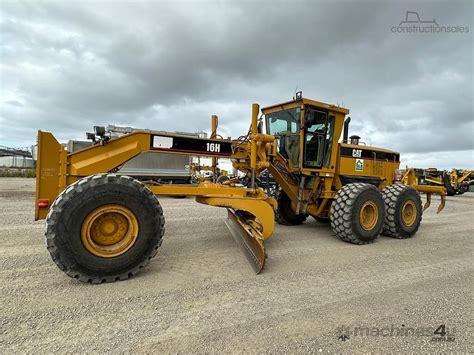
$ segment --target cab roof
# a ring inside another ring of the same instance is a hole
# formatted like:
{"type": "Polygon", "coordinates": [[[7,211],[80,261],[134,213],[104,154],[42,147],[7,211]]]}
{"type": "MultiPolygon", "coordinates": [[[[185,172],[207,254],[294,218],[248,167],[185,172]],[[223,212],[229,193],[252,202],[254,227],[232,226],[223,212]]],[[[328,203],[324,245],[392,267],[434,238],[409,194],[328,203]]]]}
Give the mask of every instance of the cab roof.
{"type": "Polygon", "coordinates": [[[329,104],[314,100],[305,98],[302,98],[298,100],[293,100],[269,106],[262,108],[262,112],[268,110],[293,104],[303,103],[304,105],[308,105],[318,107],[329,110],[339,112],[344,114],[348,114],[349,113],[349,109],[334,105],[329,104]]]}

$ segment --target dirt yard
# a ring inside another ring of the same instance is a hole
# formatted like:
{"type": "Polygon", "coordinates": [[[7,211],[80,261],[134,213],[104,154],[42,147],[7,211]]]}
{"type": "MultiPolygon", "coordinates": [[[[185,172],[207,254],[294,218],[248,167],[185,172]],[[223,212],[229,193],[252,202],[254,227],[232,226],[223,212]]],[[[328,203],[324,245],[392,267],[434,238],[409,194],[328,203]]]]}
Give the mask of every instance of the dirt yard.
{"type": "Polygon", "coordinates": [[[329,226],[321,224],[310,218],[302,226],[288,227],[277,225],[274,235],[266,244],[268,258],[264,273],[256,276],[225,226],[226,210],[197,204],[193,199],[160,198],[166,218],[165,240],[157,256],[141,274],[127,281],[98,285],[85,284],[69,278],[56,267],[45,248],[44,221],[34,222],[34,179],[0,178],[0,281],[1,303],[0,352],[151,352],[317,352],[409,352],[467,351],[474,349],[472,328],[473,302],[473,279],[474,193],[448,198],[445,210],[436,216],[437,199],[425,213],[419,233],[411,240],[396,240],[381,236],[374,244],[366,246],[351,245],[336,239],[329,226]]]}

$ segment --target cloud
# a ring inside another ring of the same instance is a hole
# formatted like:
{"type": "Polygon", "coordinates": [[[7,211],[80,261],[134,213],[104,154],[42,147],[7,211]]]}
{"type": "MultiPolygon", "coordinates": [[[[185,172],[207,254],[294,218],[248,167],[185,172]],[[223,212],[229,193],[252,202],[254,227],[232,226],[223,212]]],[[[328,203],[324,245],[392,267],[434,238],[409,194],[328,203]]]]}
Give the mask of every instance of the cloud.
{"type": "Polygon", "coordinates": [[[428,161],[442,166],[447,153],[462,156],[462,167],[473,167],[472,155],[462,152],[473,152],[473,40],[472,5],[471,1],[441,2],[404,2],[372,1],[354,2],[275,1],[233,2],[229,1],[183,2],[82,2],[2,2],[0,9],[0,91],[0,145],[24,146],[34,142],[36,129],[51,130],[62,140],[82,138],[93,125],[115,124],[162,130],[198,131],[209,129],[209,116],[219,114],[223,135],[235,137],[248,131],[251,102],[260,102],[263,106],[290,99],[296,86],[303,90],[305,96],[326,102],[343,104],[351,109],[352,131],[371,144],[398,150],[418,164],[428,161]],[[390,29],[404,19],[406,10],[419,11],[421,18],[434,18],[442,26],[470,26],[470,32],[453,34],[396,34],[390,29]]]}

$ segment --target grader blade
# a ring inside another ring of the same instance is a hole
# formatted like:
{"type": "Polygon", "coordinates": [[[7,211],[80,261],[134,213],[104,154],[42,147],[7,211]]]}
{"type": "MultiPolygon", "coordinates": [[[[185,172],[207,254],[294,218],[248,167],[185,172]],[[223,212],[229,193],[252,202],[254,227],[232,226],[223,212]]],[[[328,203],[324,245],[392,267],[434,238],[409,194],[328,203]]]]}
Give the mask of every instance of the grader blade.
{"type": "Polygon", "coordinates": [[[243,196],[197,196],[195,201],[212,206],[226,207],[228,211],[228,218],[226,223],[231,233],[236,241],[243,249],[250,263],[257,274],[261,272],[264,266],[266,256],[264,246],[264,241],[272,236],[275,218],[274,211],[277,206],[277,202],[273,198],[267,197],[262,189],[258,189],[253,197],[243,196]]]}
{"type": "Polygon", "coordinates": [[[228,208],[228,218],[225,222],[234,239],[241,247],[247,259],[254,270],[258,274],[261,272],[264,266],[266,257],[263,241],[259,235],[260,234],[257,228],[256,223],[247,213],[240,211],[236,211],[232,209],[228,208]]]}

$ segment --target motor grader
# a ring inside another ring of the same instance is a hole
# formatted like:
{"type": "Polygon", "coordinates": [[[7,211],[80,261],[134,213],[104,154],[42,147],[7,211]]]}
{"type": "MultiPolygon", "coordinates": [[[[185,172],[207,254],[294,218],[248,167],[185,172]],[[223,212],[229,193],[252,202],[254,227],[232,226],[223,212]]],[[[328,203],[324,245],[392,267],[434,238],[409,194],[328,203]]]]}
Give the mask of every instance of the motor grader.
{"type": "Polygon", "coordinates": [[[150,131],[134,132],[112,139],[102,127],[95,127],[95,132],[87,134],[95,145],[76,152],[69,152],[48,132],[38,131],[38,150],[36,196],[36,219],[46,219],[46,241],[51,257],[60,269],[70,276],[84,282],[99,283],[126,279],[140,271],[156,254],[165,232],[165,221],[158,197],[164,195],[194,196],[197,202],[207,205],[228,208],[227,226],[257,273],[263,269],[266,257],[264,242],[272,235],[275,221],[288,225],[302,224],[308,216],[329,222],[336,236],[344,241],[361,245],[371,243],[381,234],[402,239],[411,237],[418,231],[423,211],[419,191],[428,195],[427,208],[432,194],[440,194],[442,202],[437,212],[444,208],[444,187],[400,184],[400,154],[394,151],[363,145],[357,136],[348,137],[349,122],[348,109],[304,98],[299,92],[294,100],[260,109],[258,104],[252,104],[251,125],[248,133],[234,140],[221,138],[217,135],[218,116],[211,116],[212,133],[210,139],[178,136],[150,131]],[[247,187],[229,179],[223,183],[207,181],[194,185],[164,185],[151,181],[141,181],[115,173],[123,163],[143,152],[162,154],[181,154],[212,157],[214,166],[219,158],[230,158],[235,168],[248,174],[249,180],[247,187]],[[278,184],[276,196],[267,196],[264,190],[256,185],[256,176],[266,169],[278,184]]]}
{"type": "Polygon", "coordinates": [[[434,168],[422,169],[412,168],[408,168],[402,171],[402,182],[406,184],[414,183],[423,185],[444,186],[446,189],[448,196],[461,195],[468,191],[469,191],[469,186],[474,184],[474,170],[454,169],[450,171],[441,171],[434,168]]]}

